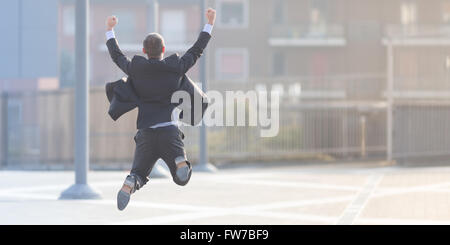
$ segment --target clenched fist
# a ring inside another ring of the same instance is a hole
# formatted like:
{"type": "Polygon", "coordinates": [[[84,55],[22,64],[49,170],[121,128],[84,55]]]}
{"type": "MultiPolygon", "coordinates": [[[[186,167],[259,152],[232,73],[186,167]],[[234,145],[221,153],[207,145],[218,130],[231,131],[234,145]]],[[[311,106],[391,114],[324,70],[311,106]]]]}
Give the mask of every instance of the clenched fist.
{"type": "Polygon", "coordinates": [[[216,17],[216,10],[212,9],[213,8],[208,8],[206,13],[207,21],[208,19],[208,24],[213,25],[214,25],[216,17]]]}
{"type": "Polygon", "coordinates": [[[118,18],[115,16],[109,16],[106,21],[107,30],[110,31],[118,24],[118,18]]]}

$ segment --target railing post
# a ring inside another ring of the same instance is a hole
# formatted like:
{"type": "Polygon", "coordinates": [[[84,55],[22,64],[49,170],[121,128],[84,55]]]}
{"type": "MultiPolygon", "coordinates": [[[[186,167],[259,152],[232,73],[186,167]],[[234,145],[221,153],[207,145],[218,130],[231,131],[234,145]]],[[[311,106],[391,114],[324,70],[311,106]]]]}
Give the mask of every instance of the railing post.
{"type": "Polygon", "coordinates": [[[393,43],[389,38],[387,41],[387,159],[388,163],[393,161],[393,101],[394,79],[394,64],[393,43]]]}
{"type": "Polygon", "coordinates": [[[2,147],[1,151],[0,167],[6,167],[8,164],[9,143],[8,120],[8,93],[4,92],[6,93],[2,93],[2,99],[1,110],[2,114],[1,117],[2,121],[1,124],[2,126],[1,131],[2,147]]]}

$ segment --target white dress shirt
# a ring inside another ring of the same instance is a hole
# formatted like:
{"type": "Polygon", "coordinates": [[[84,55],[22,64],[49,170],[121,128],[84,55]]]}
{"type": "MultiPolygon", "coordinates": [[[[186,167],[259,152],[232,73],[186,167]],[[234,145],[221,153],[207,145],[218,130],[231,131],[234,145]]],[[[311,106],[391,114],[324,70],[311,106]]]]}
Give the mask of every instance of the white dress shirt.
{"type": "MultiPolygon", "coordinates": [[[[214,25],[206,24],[204,27],[203,32],[206,32],[210,34],[210,35],[212,34],[213,26],[214,25]]],[[[113,30],[106,32],[106,39],[108,40],[114,38],[115,38],[115,34],[114,30],[113,30]]]]}
{"type": "MultiPolygon", "coordinates": [[[[180,126],[180,123],[178,119],[181,112],[182,111],[178,108],[175,108],[173,112],[172,113],[172,120],[174,121],[168,122],[160,123],[150,127],[150,128],[154,129],[163,127],[172,126],[180,126]]],[[[210,34],[211,35],[212,34],[213,26],[214,25],[206,24],[204,27],[203,32],[206,32],[210,34]]],[[[114,30],[113,30],[106,32],[106,39],[109,40],[113,38],[115,38],[115,34],[114,30]]]]}

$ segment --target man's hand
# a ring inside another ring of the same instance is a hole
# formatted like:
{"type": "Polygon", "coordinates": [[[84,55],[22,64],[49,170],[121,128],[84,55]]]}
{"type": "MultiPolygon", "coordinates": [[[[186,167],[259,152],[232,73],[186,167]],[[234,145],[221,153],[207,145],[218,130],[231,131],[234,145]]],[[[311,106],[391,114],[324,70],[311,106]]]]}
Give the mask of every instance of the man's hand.
{"type": "Polygon", "coordinates": [[[107,30],[109,31],[113,30],[113,29],[118,23],[118,18],[115,16],[109,16],[106,21],[107,30]]]}
{"type": "Polygon", "coordinates": [[[208,19],[208,24],[213,25],[214,25],[216,17],[216,10],[212,9],[213,8],[208,8],[206,13],[207,21],[208,19]]]}

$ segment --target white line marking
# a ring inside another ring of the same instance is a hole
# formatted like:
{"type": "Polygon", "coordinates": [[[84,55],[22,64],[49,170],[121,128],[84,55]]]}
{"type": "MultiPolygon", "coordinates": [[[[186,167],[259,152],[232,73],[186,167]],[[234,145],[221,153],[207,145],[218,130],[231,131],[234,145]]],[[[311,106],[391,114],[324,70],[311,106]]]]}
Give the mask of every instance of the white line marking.
{"type": "Polygon", "coordinates": [[[350,186],[342,185],[320,184],[304,182],[298,182],[280,181],[258,180],[229,180],[223,179],[225,180],[219,180],[217,181],[221,181],[229,183],[242,184],[262,185],[266,186],[287,187],[307,188],[316,189],[336,190],[353,191],[357,191],[361,190],[361,187],[350,186]]]}
{"type": "Polygon", "coordinates": [[[197,212],[180,214],[160,216],[158,217],[149,218],[136,220],[132,220],[123,222],[117,222],[110,224],[113,225],[154,225],[174,223],[182,221],[193,220],[204,218],[208,218],[227,215],[230,213],[226,212],[209,211],[207,212],[197,212]]]}
{"type": "Polygon", "coordinates": [[[339,225],[351,225],[357,219],[367,203],[372,193],[376,188],[378,184],[382,181],[384,175],[374,175],[370,176],[363,188],[358,194],[354,200],[345,210],[341,216],[338,220],[336,224],[339,225]]]}
{"type": "MultiPolygon", "coordinates": [[[[70,184],[64,185],[66,184],[56,184],[52,185],[33,186],[23,187],[3,188],[0,189],[0,194],[4,193],[19,192],[34,192],[38,191],[59,190],[64,190],[70,187],[70,184]]],[[[115,186],[118,186],[118,189],[122,184],[122,182],[116,182],[108,181],[106,182],[93,182],[89,184],[95,187],[115,186]]]]}
{"type": "Polygon", "coordinates": [[[356,222],[359,224],[365,224],[386,225],[450,225],[450,221],[440,220],[429,220],[425,219],[421,220],[415,219],[402,219],[380,218],[361,218],[356,222]]]}
{"type": "Polygon", "coordinates": [[[333,223],[338,217],[332,217],[322,216],[303,214],[295,214],[289,213],[253,211],[251,212],[238,209],[229,208],[231,209],[223,209],[219,211],[207,211],[179,214],[162,216],[150,218],[135,220],[128,220],[130,221],[112,223],[112,225],[150,225],[165,224],[178,223],[182,221],[197,220],[203,218],[208,218],[224,216],[233,215],[262,217],[275,218],[284,220],[289,219],[287,220],[307,221],[314,222],[333,223]]]}
{"type": "Polygon", "coordinates": [[[389,188],[388,190],[381,188],[374,193],[371,198],[386,197],[384,196],[403,194],[418,192],[423,191],[430,191],[430,190],[442,188],[450,186],[450,182],[445,182],[443,183],[435,184],[422,186],[418,186],[401,188],[389,188]]]}
{"type": "MultiPolygon", "coordinates": [[[[153,208],[170,210],[181,211],[215,211],[232,210],[236,211],[245,212],[267,210],[286,208],[295,207],[303,207],[312,205],[323,204],[327,204],[334,203],[343,202],[351,200],[355,196],[344,196],[342,197],[331,198],[325,199],[319,199],[296,201],[292,201],[272,203],[260,205],[256,205],[236,207],[227,208],[219,207],[203,206],[194,204],[192,205],[185,205],[162,203],[145,202],[137,201],[130,201],[130,207],[138,207],[153,208]]],[[[81,203],[86,203],[100,205],[107,205],[116,206],[116,200],[82,200],[84,201],[77,201],[81,203]]]]}
{"type": "MultiPolygon", "coordinates": [[[[364,223],[371,224],[450,224],[450,221],[440,220],[427,220],[376,218],[359,218],[360,214],[370,199],[379,197],[424,191],[439,193],[449,193],[450,190],[440,189],[450,187],[450,182],[401,188],[393,187],[377,188],[383,177],[378,175],[371,175],[363,187],[305,182],[262,180],[256,179],[274,175],[267,173],[246,173],[236,174],[218,174],[219,178],[199,175],[196,181],[213,181],[217,183],[226,182],[230,183],[282,187],[296,187],[310,189],[338,190],[351,191],[360,191],[356,197],[352,195],[306,200],[267,203],[256,205],[225,208],[195,205],[185,205],[169,203],[159,203],[136,201],[131,202],[129,206],[187,212],[128,221],[114,224],[163,224],[214,217],[232,215],[252,216],[274,218],[289,220],[344,224],[364,223]],[[267,210],[322,204],[329,204],[353,200],[340,217],[333,217],[294,213],[275,212],[267,210]]],[[[44,194],[35,193],[40,191],[63,190],[70,185],[53,185],[7,188],[0,189],[0,197],[9,197],[34,200],[35,199],[57,201],[58,195],[44,194]]],[[[81,204],[106,205],[115,208],[116,200],[90,200],[88,201],[73,201],[81,204]]],[[[96,187],[120,186],[122,182],[112,181],[90,183],[96,187]]],[[[169,179],[152,179],[152,184],[169,184],[169,179]]]]}
{"type": "Polygon", "coordinates": [[[352,195],[347,195],[349,196],[345,196],[330,198],[326,198],[307,200],[296,201],[280,202],[257,205],[251,206],[247,208],[243,207],[240,209],[248,209],[249,211],[260,210],[270,210],[286,208],[299,207],[303,207],[313,205],[327,204],[344,202],[352,200],[355,197],[352,195]]]}
{"type": "Polygon", "coordinates": [[[339,217],[334,217],[322,216],[305,214],[289,213],[273,212],[267,211],[263,211],[265,212],[256,212],[240,213],[241,215],[252,216],[275,218],[285,220],[309,221],[312,222],[322,222],[327,224],[331,224],[335,223],[338,218],[339,217]]]}
{"type": "MultiPolygon", "coordinates": [[[[292,207],[300,207],[328,203],[347,201],[351,200],[354,196],[344,196],[346,197],[341,197],[326,199],[322,199],[308,200],[293,202],[292,201],[275,203],[262,205],[256,205],[226,208],[209,208],[210,210],[199,211],[201,207],[195,206],[191,208],[198,212],[191,213],[179,214],[149,218],[140,219],[118,223],[113,224],[166,224],[176,222],[206,218],[231,215],[258,216],[281,218],[292,217],[289,219],[299,220],[325,222],[336,222],[337,217],[318,216],[303,214],[291,214],[276,212],[263,212],[263,210],[292,207]],[[163,219],[167,216],[167,220],[163,219]]],[[[159,208],[164,208],[164,204],[159,208]]],[[[91,201],[94,202],[99,202],[95,201],[91,201]]]]}
{"type": "MultiPolygon", "coordinates": [[[[149,208],[166,210],[177,211],[191,211],[198,212],[199,210],[204,211],[220,211],[223,209],[221,208],[211,207],[207,206],[195,205],[184,205],[168,203],[156,203],[150,202],[134,201],[130,201],[129,207],[136,207],[149,208]]],[[[83,200],[78,202],[82,203],[98,205],[116,206],[116,200],[83,200]]]]}
{"type": "Polygon", "coordinates": [[[54,195],[42,194],[24,193],[2,193],[1,195],[0,193],[0,197],[11,197],[27,199],[47,200],[55,200],[55,202],[58,198],[58,197],[54,195]]]}

